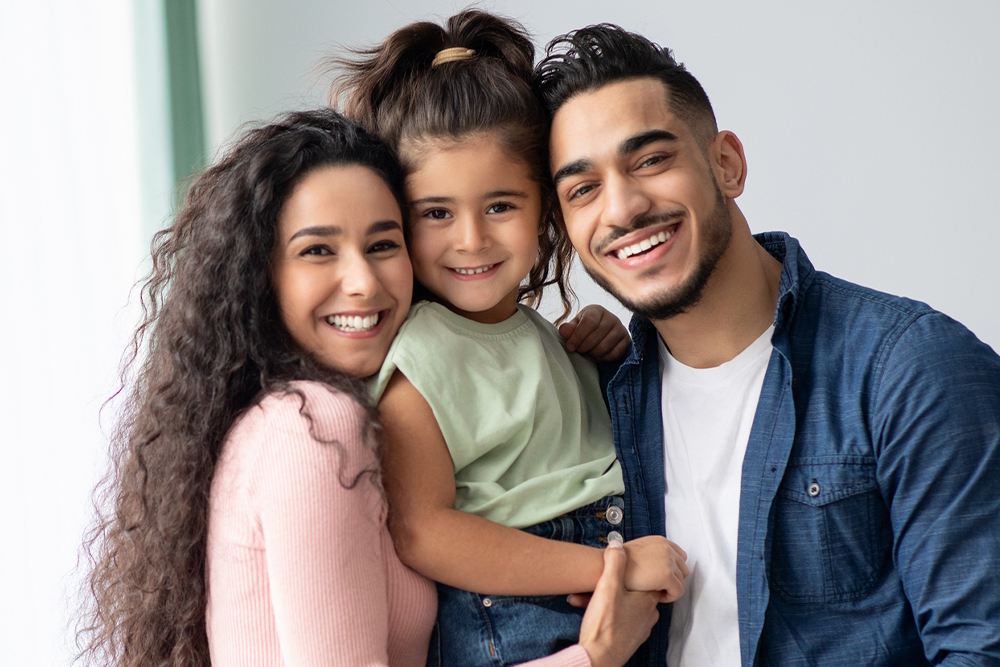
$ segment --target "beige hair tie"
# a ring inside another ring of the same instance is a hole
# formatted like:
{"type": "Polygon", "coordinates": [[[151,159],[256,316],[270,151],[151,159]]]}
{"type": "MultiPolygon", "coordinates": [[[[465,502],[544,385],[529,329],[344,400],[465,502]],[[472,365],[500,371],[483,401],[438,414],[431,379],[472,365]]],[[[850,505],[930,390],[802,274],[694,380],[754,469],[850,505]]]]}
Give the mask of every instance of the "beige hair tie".
{"type": "Polygon", "coordinates": [[[460,47],[451,47],[439,51],[435,56],[432,62],[432,67],[436,67],[445,63],[470,59],[475,55],[476,51],[472,49],[460,47]]]}

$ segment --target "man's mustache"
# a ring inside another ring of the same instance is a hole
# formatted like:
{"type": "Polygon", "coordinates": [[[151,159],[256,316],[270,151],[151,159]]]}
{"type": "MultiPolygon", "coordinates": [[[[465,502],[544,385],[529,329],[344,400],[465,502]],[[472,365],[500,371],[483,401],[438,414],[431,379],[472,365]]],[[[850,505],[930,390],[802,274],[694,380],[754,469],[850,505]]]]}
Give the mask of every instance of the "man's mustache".
{"type": "Polygon", "coordinates": [[[596,254],[603,254],[607,248],[618,239],[635,231],[648,227],[672,221],[683,216],[683,211],[672,211],[663,213],[643,214],[635,217],[627,226],[615,228],[603,239],[598,248],[596,254]]]}

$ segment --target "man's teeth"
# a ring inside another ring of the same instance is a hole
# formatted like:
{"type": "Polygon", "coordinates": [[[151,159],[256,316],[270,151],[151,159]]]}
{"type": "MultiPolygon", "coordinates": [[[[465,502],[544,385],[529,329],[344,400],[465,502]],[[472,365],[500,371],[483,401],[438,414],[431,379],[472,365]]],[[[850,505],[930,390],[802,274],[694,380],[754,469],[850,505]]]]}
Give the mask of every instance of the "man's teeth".
{"type": "Polygon", "coordinates": [[[497,264],[494,264],[481,267],[468,269],[462,268],[458,268],[452,269],[456,272],[462,275],[473,275],[482,273],[489,270],[493,268],[497,264]]]}
{"type": "Polygon", "coordinates": [[[661,232],[630,246],[617,250],[617,256],[621,261],[631,256],[647,250],[671,238],[673,232],[667,231],[661,231],[661,232]]]}
{"type": "Polygon", "coordinates": [[[354,316],[332,315],[327,317],[327,322],[336,328],[346,332],[352,332],[367,331],[373,329],[379,321],[379,313],[366,316],[354,316]]]}

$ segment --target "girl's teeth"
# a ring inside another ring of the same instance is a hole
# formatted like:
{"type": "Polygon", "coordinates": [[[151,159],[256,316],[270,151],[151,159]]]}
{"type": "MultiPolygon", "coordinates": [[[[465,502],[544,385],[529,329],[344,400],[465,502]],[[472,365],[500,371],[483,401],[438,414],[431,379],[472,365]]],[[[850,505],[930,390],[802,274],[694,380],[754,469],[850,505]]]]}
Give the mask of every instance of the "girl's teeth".
{"type": "Polygon", "coordinates": [[[473,269],[463,269],[459,268],[453,269],[458,273],[462,275],[473,275],[482,273],[491,269],[496,265],[490,265],[473,269]]]}
{"type": "Polygon", "coordinates": [[[617,256],[621,261],[631,256],[647,250],[667,240],[672,236],[672,232],[664,231],[660,232],[638,243],[628,246],[617,251],[617,256]]]}
{"type": "Polygon", "coordinates": [[[327,322],[336,328],[348,332],[367,331],[373,329],[379,320],[379,313],[366,316],[354,316],[332,315],[327,317],[327,322]]]}

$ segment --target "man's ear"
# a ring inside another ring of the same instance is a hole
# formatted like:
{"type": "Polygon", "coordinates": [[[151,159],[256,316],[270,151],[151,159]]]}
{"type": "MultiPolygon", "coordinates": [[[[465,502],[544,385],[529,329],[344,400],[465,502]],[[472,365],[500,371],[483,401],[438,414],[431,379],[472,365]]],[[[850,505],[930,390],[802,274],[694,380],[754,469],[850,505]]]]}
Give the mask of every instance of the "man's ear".
{"type": "Polygon", "coordinates": [[[747,172],[747,164],[742,143],[732,131],[724,130],[718,133],[713,140],[709,150],[711,165],[717,184],[724,197],[734,199],[741,195],[744,189],[747,172]]]}

